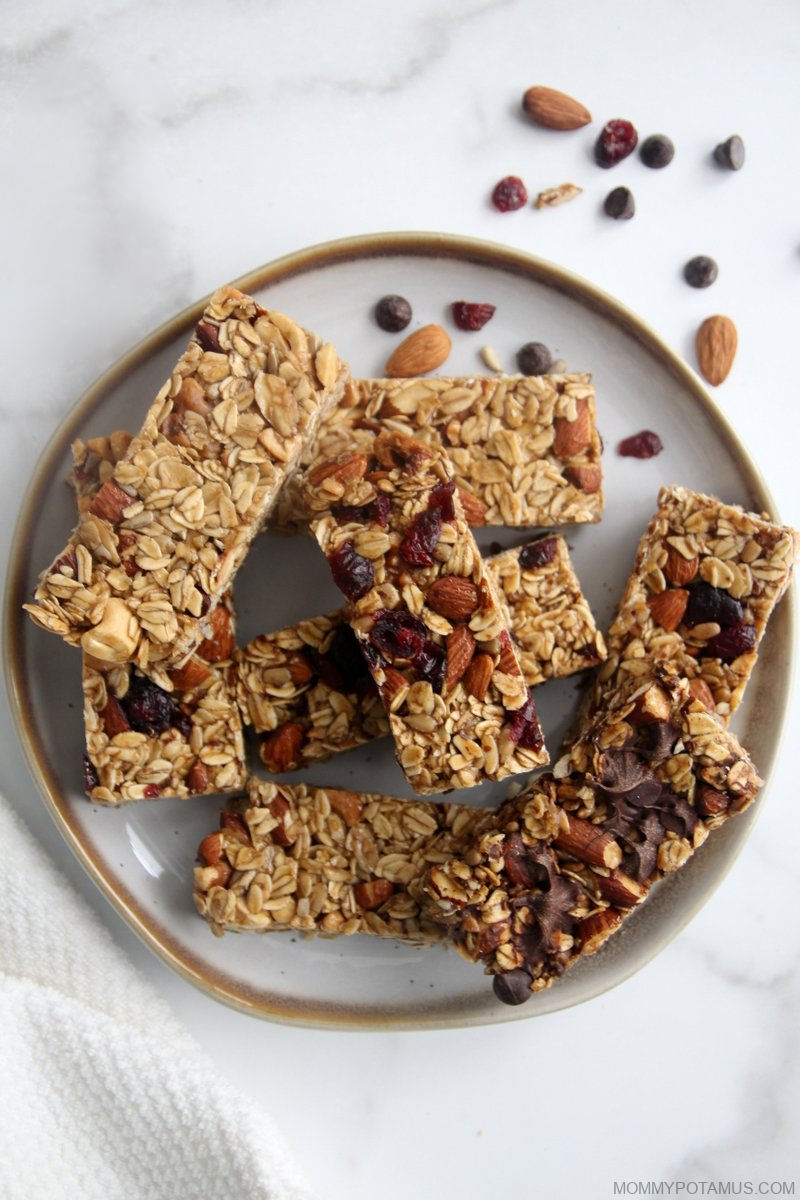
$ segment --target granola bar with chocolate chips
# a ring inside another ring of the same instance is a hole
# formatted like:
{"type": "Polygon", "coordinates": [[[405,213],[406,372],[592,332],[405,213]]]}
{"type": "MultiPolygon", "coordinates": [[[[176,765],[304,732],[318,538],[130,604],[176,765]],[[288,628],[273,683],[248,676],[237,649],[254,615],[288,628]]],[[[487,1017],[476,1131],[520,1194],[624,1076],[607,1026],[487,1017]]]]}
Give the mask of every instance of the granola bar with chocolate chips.
{"type": "MultiPolygon", "coordinates": [[[[260,757],[269,770],[280,774],[389,734],[389,724],[384,707],[343,609],[257,638],[236,653],[237,694],[244,721],[260,735],[260,757]]],[[[508,611],[508,623],[526,684],[536,686],[545,680],[570,675],[604,660],[605,646],[574,571],[564,538],[547,534],[522,547],[505,551],[485,560],[486,569],[508,611]]]]}
{"type": "Polygon", "coordinates": [[[347,373],[333,349],[283,315],[267,311],[234,288],[223,288],[212,297],[184,354],[148,411],[144,424],[81,517],[67,545],[40,579],[35,604],[25,606],[36,622],[107,663],[131,662],[169,690],[169,670],[184,663],[209,631],[208,614],[229,586],[252,540],[330,407],[341,398],[347,373]]]}
{"type": "Polygon", "coordinates": [[[800,550],[800,533],[775,524],[767,518],[674,485],[660,490],[658,510],[639,544],[632,573],[608,635],[608,660],[598,673],[595,699],[627,676],[647,675],[655,661],[667,661],[692,682],[695,693],[726,722],[739,704],[757,658],[757,649],[772,611],[787,588],[800,550]]]}
{"type": "MultiPolygon", "coordinates": [[[[548,843],[508,819],[508,806],[500,811],[499,829],[483,828],[464,858],[430,868],[423,910],[430,921],[446,923],[465,956],[481,961],[495,978],[495,994],[507,1003],[519,1003],[549,984],[578,960],[596,951],[658,880],[682,867],[708,834],[751,803],[762,785],[754,766],[734,736],[691,693],[688,681],[659,666],[645,679],[627,679],[613,692],[551,775],[536,780],[528,794],[537,801],[542,788],[552,787],[559,814],[559,829],[548,843]]],[[[514,801],[511,813],[525,813],[525,794],[514,801]]]]}
{"type": "Polygon", "coordinates": [[[462,852],[477,831],[495,816],[491,811],[462,805],[416,801],[303,784],[292,786],[251,779],[248,786],[249,798],[222,814],[219,830],[202,839],[194,876],[194,899],[199,913],[209,921],[214,932],[293,930],[326,936],[361,933],[421,942],[441,939],[443,932],[421,914],[423,880],[429,867],[462,852]]]}
{"type": "Polygon", "coordinates": [[[366,454],[355,452],[315,467],[308,475],[307,495],[314,535],[327,558],[335,582],[348,598],[347,615],[385,705],[400,764],[416,792],[427,793],[474,786],[485,779],[500,780],[548,761],[532,693],[525,683],[506,623],[506,615],[467,523],[447,458],[439,451],[398,433],[377,434],[366,454]]]}
{"type": "MultiPolygon", "coordinates": [[[[599,521],[603,510],[601,443],[596,427],[595,394],[589,374],[563,375],[351,380],[341,403],[326,420],[305,465],[311,467],[348,451],[369,449],[371,435],[379,429],[399,432],[445,448],[452,465],[467,519],[473,525],[540,526],[599,521]]],[[[288,485],[277,506],[275,522],[278,527],[307,526],[309,516],[299,475],[288,485]]]]}
{"type": "MultiPolygon", "coordinates": [[[[212,637],[204,641],[190,660],[171,674],[174,691],[169,694],[129,664],[112,665],[83,655],[82,680],[86,750],[83,776],[87,793],[94,802],[111,805],[163,795],[186,796],[241,790],[246,776],[241,719],[236,705],[231,659],[235,642],[235,612],[229,591],[210,614],[212,637]]],[[[79,511],[86,510],[132,439],[123,430],[106,437],[74,442],[72,475],[79,511]]]]}

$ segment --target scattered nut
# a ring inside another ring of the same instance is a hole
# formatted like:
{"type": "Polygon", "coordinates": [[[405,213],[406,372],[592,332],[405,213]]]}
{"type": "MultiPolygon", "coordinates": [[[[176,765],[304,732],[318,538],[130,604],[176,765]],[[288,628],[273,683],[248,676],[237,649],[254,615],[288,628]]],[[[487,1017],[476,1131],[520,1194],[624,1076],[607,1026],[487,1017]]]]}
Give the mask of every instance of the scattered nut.
{"type": "Polygon", "coordinates": [[[522,107],[529,117],[538,124],[550,129],[562,131],[574,130],[590,123],[592,119],[590,113],[583,105],[563,92],[545,86],[531,86],[523,94],[522,107]]]}
{"type": "Polygon", "coordinates": [[[729,375],[736,354],[738,339],[735,325],[729,317],[721,315],[715,315],[706,319],[699,328],[696,337],[696,353],[700,372],[707,381],[714,386],[721,384],[729,375]]]}
{"type": "Polygon", "coordinates": [[[584,190],[570,181],[552,188],[541,191],[537,196],[534,202],[534,208],[539,209],[556,206],[569,201],[579,195],[584,190]]]}

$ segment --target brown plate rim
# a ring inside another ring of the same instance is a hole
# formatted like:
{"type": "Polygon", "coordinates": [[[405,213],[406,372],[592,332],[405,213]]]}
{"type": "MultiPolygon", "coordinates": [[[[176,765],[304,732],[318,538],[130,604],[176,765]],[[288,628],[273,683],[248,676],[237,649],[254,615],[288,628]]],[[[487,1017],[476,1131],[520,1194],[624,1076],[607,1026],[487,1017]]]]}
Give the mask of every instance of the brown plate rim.
{"type": "MultiPolygon", "coordinates": [[[[411,1030],[453,1028],[495,1023],[489,1015],[443,1014],[441,1007],[409,1017],[403,1010],[350,1013],[339,1005],[291,1005],[277,997],[252,996],[245,986],[212,969],[188,951],[145,912],[92,846],[85,842],[63,796],[49,772],[34,718],[23,670],[22,631],[25,619],[21,609],[28,559],[26,549],[38,509],[38,499],[77,430],[121,378],[196,323],[207,302],[207,296],[176,314],[118,359],[85,392],[55,430],[44,449],[27,488],[13,534],[4,601],[4,671],[11,710],[22,749],[40,793],[65,842],[97,886],[134,932],[169,966],[201,991],[241,1012],[284,1024],[343,1030],[411,1030]]],[[[505,245],[460,235],[409,231],[363,234],[317,244],[270,261],[233,281],[246,293],[339,262],[390,256],[447,257],[501,269],[553,287],[600,314],[635,338],[667,368],[714,422],[746,479],[751,507],[779,519],[768,487],[728,420],[693,371],[655,331],[624,304],[580,276],[549,261],[505,245]]],[[[648,953],[591,998],[618,986],[652,959],[681,932],[723,880],[745,843],[746,836],[732,850],[722,870],[685,910],[681,919],[653,941],[648,953]]],[[[778,754],[790,698],[791,676],[788,672],[782,688],[779,723],[773,758],[778,754]]],[[[791,591],[784,601],[789,607],[787,660],[794,658],[795,602],[791,591]]],[[[515,1016],[525,1019],[558,1010],[524,1006],[515,1016]]],[[[768,776],[771,763],[762,764],[768,776]]],[[[763,809],[763,793],[756,812],[763,809]]]]}

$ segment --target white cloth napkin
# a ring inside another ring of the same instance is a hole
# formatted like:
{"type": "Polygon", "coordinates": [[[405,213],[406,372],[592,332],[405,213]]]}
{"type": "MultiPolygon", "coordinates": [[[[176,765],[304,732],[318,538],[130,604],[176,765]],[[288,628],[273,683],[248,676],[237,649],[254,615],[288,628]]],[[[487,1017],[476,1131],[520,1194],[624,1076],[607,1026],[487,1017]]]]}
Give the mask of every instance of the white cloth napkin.
{"type": "Polygon", "coordinates": [[[201,1200],[263,1200],[310,1200],[310,1195],[270,1117],[219,1077],[218,1071],[147,981],[130,964],[86,904],[35,843],[4,798],[0,796],[0,843],[3,847],[4,909],[0,931],[0,1196],[5,1200],[201,1200]]]}

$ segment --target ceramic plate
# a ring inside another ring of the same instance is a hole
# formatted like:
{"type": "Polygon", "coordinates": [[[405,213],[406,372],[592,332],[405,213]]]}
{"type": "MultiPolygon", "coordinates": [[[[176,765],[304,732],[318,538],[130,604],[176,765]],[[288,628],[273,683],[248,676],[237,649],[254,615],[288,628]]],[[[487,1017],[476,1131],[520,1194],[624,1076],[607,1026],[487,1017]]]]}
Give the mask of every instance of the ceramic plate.
{"type": "MultiPolygon", "coordinates": [[[[90,389],[58,430],[43,457],[23,506],[12,555],[6,615],[7,674],[21,741],[63,838],[123,917],[165,961],[206,992],[247,1012],[277,1020],[338,1027],[416,1028],[512,1021],[540,1015],[590,999],[630,976],[669,942],[715,889],[746,839],[762,802],[718,831],[679,874],[660,886],[600,953],[518,1009],[500,1005],[481,971],[442,947],[417,948],[362,936],[338,940],[307,940],[287,934],[214,937],[192,908],[191,875],[196,845],[216,825],[220,803],[213,798],[145,802],[113,810],[93,807],[81,793],[82,720],[78,653],[22,618],[19,607],[41,569],[62,546],[74,522],[72,498],[64,483],[71,439],[139,426],[142,414],[181,352],[203,306],[200,302],[166,324],[123,358],[90,389]]],[[[690,370],[639,320],[615,301],[566,271],[508,248],[451,236],[390,233],[314,247],[258,269],[237,283],[267,306],[285,311],[338,345],[356,375],[380,375],[398,337],[381,332],[371,315],[376,300],[388,291],[403,294],[413,303],[415,325],[441,321],[454,336],[448,374],[480,373],[479,349],[489,339],[508,370],[514,371],[514,350],[530,339],[547,343],[572,371],[591,370],[597,389],[599,425],[604,436],[607,508],[601,525],[566,530],[579,576],[601,626],[606,626],[631,566],[637,540],[654,509],[659,486],[674,481],[759,510],[772,508],[767,491],[742,447],[690,370]],[[498,310],[484,334],[454,330],[448,305],[462,298],[493,303],[498,310]],[[646,427],[657,430],[666,449],[649,462],[620,458],[613,450],[620,438],[646,427]]],[[[280,538],[267,534],[259,538],[236,582],[240,641],[339,605],[326,565],[309,537],[280,538]]],[[[787,699],[792,629],[786,602],[774,618],[735,727],[766,777],[774,760],[787,699]]],[[[351,752],[294,777],[335,786],[411,795],[386,741],[351,752]]],[[[576,707],[579,684],[573,679],[540,687],[536,695],[552,757],[576,707]]],[[[503,786],[489,785],[454,797],[481,805],[499,800],[503,786]]],[[[510,545],[527,540],[523,530],[486,530],[482,539],[510,545]]]]}

